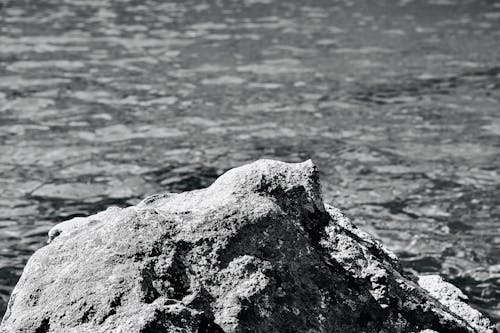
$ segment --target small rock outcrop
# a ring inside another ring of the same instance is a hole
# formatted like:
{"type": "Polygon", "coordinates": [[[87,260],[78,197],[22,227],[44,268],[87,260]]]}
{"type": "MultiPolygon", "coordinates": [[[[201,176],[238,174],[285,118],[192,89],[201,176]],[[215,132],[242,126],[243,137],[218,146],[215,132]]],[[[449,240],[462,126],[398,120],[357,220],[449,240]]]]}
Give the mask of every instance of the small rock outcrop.
{"type": "Polygon", "coordinates": [[[86,218],[76,218],[56,226],[49,232],[49,244],[36,252],[29,261],[13,293],[0,328],[0,332],[135,332],[139,333],[168,332],[213,333],[259,332],[263,333],[399,332],[494,333],[489,321],[463,302],[465,297],[458,289],[435,276],[419,278],[403,272],[396,257],[381,244],[357,228],[338,210],[323,203],[317,169],[310,161],[294,165],[265,159],[226,172],[207,189],[175,194],[160,194],[148,197],[135,207],[113,208],[86,218]]]}

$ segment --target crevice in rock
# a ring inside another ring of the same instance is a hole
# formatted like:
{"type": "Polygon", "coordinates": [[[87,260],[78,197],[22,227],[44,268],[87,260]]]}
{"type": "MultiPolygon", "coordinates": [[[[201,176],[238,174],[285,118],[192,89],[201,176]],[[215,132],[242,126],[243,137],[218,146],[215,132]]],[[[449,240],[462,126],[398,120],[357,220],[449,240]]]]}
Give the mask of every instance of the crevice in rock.
{"type": "MultiPolygon", "coordinates": [[[[154,286],[154,282],[153,269],[150,267],[146,267],[141,270],[139,281],[139,285],[141,293],[140,296],[140,300],[145,303],[151,303],[159,297],[160,297],[160,293],[156,290],[154,286]]],[[[147,266],[152,266],[151,263],[147,266]]]]}
{"type": "Polygon", "coordinates": [[[268,188],[263,186],[262,191],[269,195],[276,203],[279,206],[293,219],[298,219],[301,225],[308,235],[314,248],[319,247],[319,242],[325,235],[325,227],[327,226],[331,219],[329,215],[324,208],[317,207],[314,201],[307,192],[304,186],[298,185],[286,190],[280,187],[276,188],[268,188]]]}
{"type": "Polygon", "coordinates": [[[314,212],[306,211],[305,217],[300,220],[301,225],[309,236],[312,246],[316,248],[322,248],[319,244],[321,239],[327,236],[326,235],[325,228],[329,223],[331,219],[327,213],[315,210],[314,212]]]}
{"type": "Polygon", "coordinates": [[[50,318],[44,318],[41,322],[40,324],[35,331],[35,333],[45,333],[49,332],[50,328],[50,318]]]}
{"type": "Polygon", "coordinates": [[[139,332],[144,333],[175,332],[212,333],[224,333],[224,330],[219,325],[215,323],[212,315],[201,312],[194,311],[188,308],[175,308],[177,309],[171,312],[166,312],[157,308],[149,322],[145,323],[139,332]]]}
{"type": "Polygon", "coordinates": [[[80,317],[80,322],[82,323],[86,323],[90,321],[90,320],[93,316],[95,314],[95,310],[93,306],[91,306],[85,310],[81,318],[80,317]]]}
{"type": "Polygon", "coordinates": [[[171,299],[180,300],[185,296],[189,294],[190,284],[190,280],[188,272],[189,268],[185,263],[187,254],[191,249],[191,244],[181,241],[176,243],[173,247],[165,246],[165,242],[158,242],[151,251],[152,256],[141,271],[139,280],[141,293],[141,301],[147,303],[151,303],[158,298],[162,296],[171,299]],[[161,254],[166,251],[166,247],[171,249],[170,261],[165,261],[165,256],[161,254]]]}
{"type": "Polygon", "coordinates": [[[198,325],[198,329],[197,333],[224,333],[224,330],[218,325],[214,322],[213,318],[210,318],[206,316],[202,316],[202,317],[198,325]]]}
{"type": "Polygon", "coordinates": [[[117,308],[121,306],[122,302],[123,293],[120,293],[113,298],[109,304],[109,306],[110,310],[100,319],[98,323],[101,324],[105,322],[108,318],[116,314],[116,312],[117,308]]]}
{"type": "Polygon", "coordinates": [[[359,243],[363,245],[368,251],[372,255],[377,258],[381,258],[385,260],[392,267],[397,269],[401,269],[401,265],[392,258],[388,256],[388,254],[379,246],[375,243],[366,240],[347,229],[341,226],[338,226],[344,234],[359,243]]]}
{"type": "Polygon", "coordinates": [[[191,249],[191,245],[186,242],[182,241],[176,244],[171,264],[168,267],[165,272],[159,271],[159,266],[155,271],[155,279],[161,283],[163,281],[162,287],[166,289],[160,292],[165,293],[168,298],[180,300],[185,296],[189,294],[190,284],[190,280],[188,272],[189,269],[185,262],[187,254],[191,249]]]}

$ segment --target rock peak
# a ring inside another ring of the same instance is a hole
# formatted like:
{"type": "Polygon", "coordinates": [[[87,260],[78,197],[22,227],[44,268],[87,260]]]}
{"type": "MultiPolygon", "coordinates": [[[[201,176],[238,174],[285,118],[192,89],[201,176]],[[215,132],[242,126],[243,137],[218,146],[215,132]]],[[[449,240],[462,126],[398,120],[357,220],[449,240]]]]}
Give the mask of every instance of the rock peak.
{"type": "Polygon", "coordinates": [[[50,243],[36,252],[29,261],[13,293],[0,332],[180,332],[207,333],[268,332],[423,332],[493,333],[490,322],[458,298],[451,301],[441,294],[451,290],[444,280],[428,278],[419,279],[402,272],[396,257],[381,244],[357,228],[337,209],[323,203],[318,171],[312,160],[292,164],[269,160],[260,160],[226,172],[206,189],[176,194],[166,193],[148,197],[136,206],[110,209],[87,218],[76,218],[55,226],[49,234],[50,243]]]}

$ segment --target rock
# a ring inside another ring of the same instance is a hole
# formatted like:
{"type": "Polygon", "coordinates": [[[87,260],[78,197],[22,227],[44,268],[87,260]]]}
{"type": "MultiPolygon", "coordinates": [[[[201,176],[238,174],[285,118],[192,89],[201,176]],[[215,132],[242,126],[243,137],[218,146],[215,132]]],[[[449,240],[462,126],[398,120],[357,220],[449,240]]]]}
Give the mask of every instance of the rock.
{"type": "Polygon", "coordinates": [[[102,213],[61,223],[50,231],[50,243],[36,252],[30,259],[11,297],[0,332],[187,332],[210,333],[229,332],[416,332],[495,333],[488,320],[466,305],[460,291],[441,280],[427,277],[420,278],[403,272],[396,256],[375,240],[357,228],[336,208],[323,205],[317,169],[310,161],[294,165],[265,159],[227,172],[206,189],[176,194],[160,194],[149,197],[136,206],[125,208],[111,208],[102,213]]]}
{"type": "Polygon", "coordinates": [[[430,293],[433,297],[437,299],[451,311],[460,317],[465,319],[469,324],[479,331],[490,324],[489,320],[484,317],[480,312],[470,307],[468,304],[464,303],[468,298],[460,289],[450,283],[446,282],[439,275],[429,275],[425,276],[420,276],[418,282],[419,285],[430,293]]]}

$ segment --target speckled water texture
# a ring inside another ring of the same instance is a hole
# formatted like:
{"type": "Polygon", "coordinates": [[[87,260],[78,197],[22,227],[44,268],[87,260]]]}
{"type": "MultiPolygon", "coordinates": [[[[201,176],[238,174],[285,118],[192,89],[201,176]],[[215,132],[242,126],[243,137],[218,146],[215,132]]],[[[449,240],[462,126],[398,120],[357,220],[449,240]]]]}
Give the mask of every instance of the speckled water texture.
{"type": "Polygon", "coordinates": [[[402,257],[408,269],[424,272],[439,272],[465,290],[475,307],[486,312],[499,323],[500,319],[500,1],[459,0],[293,1],[263,0],[225,1],[0,0],[0,290],[2,311],[28,257],[45,242],[48,229],[58,221],[99,211],[110,205],[126,206],[153,192],[189,190],[206,186],[225,170],[262,157],[292,162],[312,158],[320,169],[325,200],[345,210],[358,225],[377,236],[402,257]]]}

